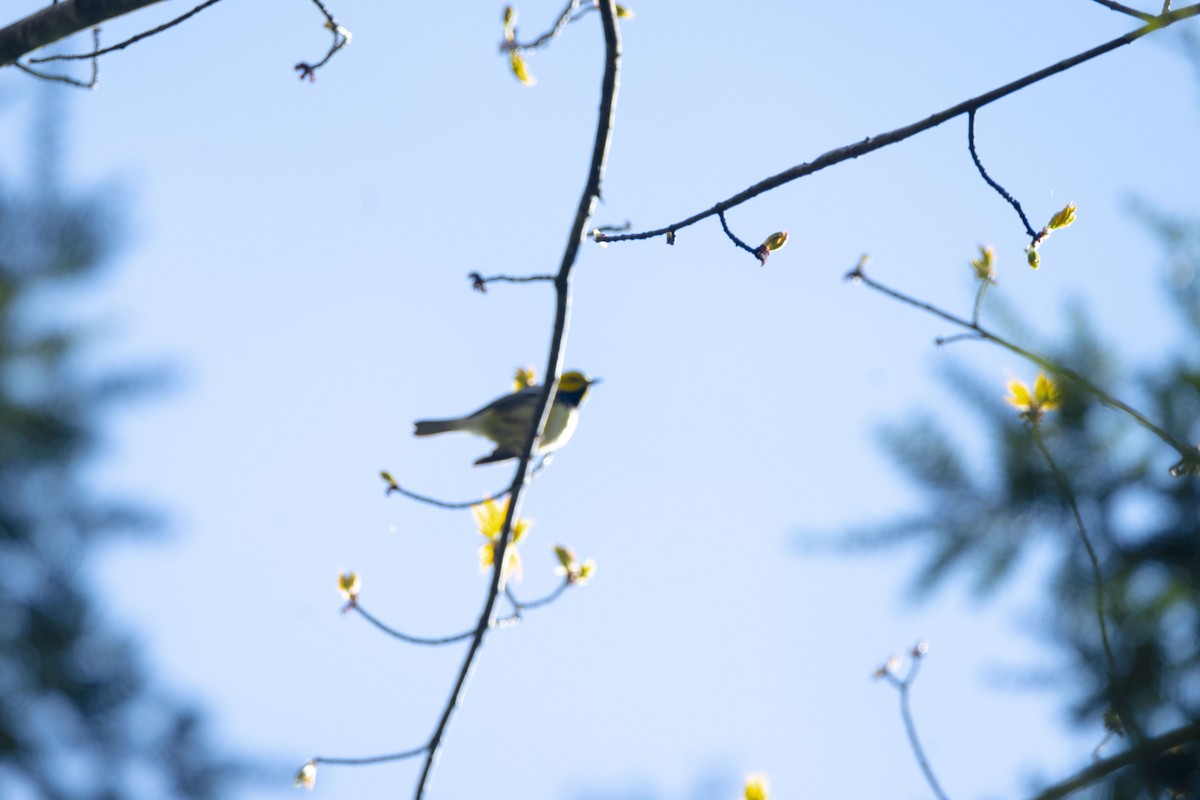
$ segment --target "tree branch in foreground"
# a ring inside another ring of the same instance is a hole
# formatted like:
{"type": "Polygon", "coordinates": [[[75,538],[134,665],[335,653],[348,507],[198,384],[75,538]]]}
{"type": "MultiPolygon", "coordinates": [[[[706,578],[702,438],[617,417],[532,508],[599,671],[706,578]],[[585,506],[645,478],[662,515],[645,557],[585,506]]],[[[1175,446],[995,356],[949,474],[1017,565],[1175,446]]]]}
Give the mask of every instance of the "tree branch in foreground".
{"type": "Polygon", "coordinates": [[[68,36],[98,25],[103,22],[162,1],[163,0],[63,0],[15,22],[0,30],[0,67],[12,64],[23,56],[68,36]]]}
{"type": "Polygon", "coordinates": [[[30,59],[30,63],[42,63],[56,61],[95,59],[102,55],[123,49],[141,40],[154,36],[183,22],[219,1],[220,0],[207,0],[198,6],[168,22],[129,38],[117,44],[101,49],[96,45],[91,53],[60,55],[55,55],[39,58],[30,59]]]}
{"type": "Polygon", "coordinates": [[[594,240],[601,243],[648,239],[664,236],[672,244],[678,231],[744,203],[766,192],[829,167],[899,142],[940,125],[952,119],[980,108],[1047,78],[1070,69],[1180,21],[1200,14],[1200,4],[1194,4],[1153,17],[1146,25],[1117,38],[937,113],[921,121],[845,146],[828,151],[810,162],[797,165],[757,183],[706,210],[661,228],[634,233],[612,236],[601,233],[594,234],[594,240]]]}
{"type": "Polygon", "coordinates": [[[599,4],[605,43],[605,63],[596,133],[586,185],[580,199],[555,281],[556,295],[556,314],[543,386],[530,430],[510,488],[510,498],[502,530],[494,554],[494,568],[486,600],[473,637],[441,717],[430,739],[424,765],[415,793],[417,800],[424,797],[450,720],[462,699],[467,681],[492,620],[497,600],[502,588],[505,553],[512,537],[513,522],[518,516],[524,488],[536,445],[548,419],[552,397],[562,365],[570,311],[571,275],[588,221],[600,196],[601,184],[613,126],[620,60],[620,43],[613,0],[602,0],[599,4]]]}

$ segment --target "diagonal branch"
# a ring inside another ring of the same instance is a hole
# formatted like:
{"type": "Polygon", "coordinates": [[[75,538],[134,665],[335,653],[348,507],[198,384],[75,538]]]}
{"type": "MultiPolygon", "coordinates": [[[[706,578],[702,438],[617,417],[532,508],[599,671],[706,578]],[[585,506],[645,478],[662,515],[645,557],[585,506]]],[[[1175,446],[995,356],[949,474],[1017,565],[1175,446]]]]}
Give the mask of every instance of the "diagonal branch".
{"type": "Polygon", "coordinates": [[[993,343],[1037,365],[1043,369],[1065,378],[1091,394],[1102,404],[1124,413],[1142,427],[1153,434],[1181,455],[1181,461],[1169,470],[1173,477],[1196,474],[1200,467],[1200,449],[1190,445],[1161,428],[1135,409],[1112,395],[1078,372],[1016,344],[974,322],[962,318],[940,308],[882,284],[868,277],[863,271],[865,258],[846,275],[846,279],[859,283],[903,303],[922,310],[970,332],[970,337],[993,343]]]}
{"type": "Polygon", "coordinates": [[[158,34],[181,23],[218,2],[220,0],[207,0],[185,13],[163,24],[131,37],[114,45],[101,49],[94,47],[91,53],[55,55],[39,58],[30,59],[30,63],[41,63],[55,61],[95,59],[102,55],[121,50],[137,42],[158,34]]]}
{"type": "Polygon", "coordinates": [[[1154,15],[1139,11],[1127,6],[1113,0],[1095,0],[1093,1],[1110,9],[1148,22],[1155,19],[1154,15]]]}
{"type": "Polygon", "coordinates": [[[522,497],[535,447],[548,418],[553,394],[561,369],[570,311],[571,275],[589,219],[600,196],[601,183],[613,126],[620,60],[620,41],[615,19],[614,0],[602,0],[599,4],[605,41],[605,65],[596,133],[587,182],[573,220],[559,270],[555,278],[556,313],[544,383],[534,417],[537,421],[530,431],[514,476],[506,517],[494,556],[495,565],[486,600],[473,637],[441,717],[430,739],[423,769],[415,793],[417,800],[424,797],[450,720],[462,699],[466,685],[491,622],[502,587],[506,548],[510,545],[513,523],[519,514],[522,497]]]}
{"type": "Polygon", "coordinates": [[[831,166],[859,157],[909,138],[938,126],[954,118],[978,109],[1045,79],[1131,43],[1157,30],[1168,27],[1174,23],[1200,14],[1200,4],[1193,4],[1155,17],[1144,26],[1117,38],[939,112],[921,121],[826,152],[812,161],[794,166],[755,184],[706,210],[661,228],[635,233],[612,236],[601,234],[594,236],[596,242],[611,242],[648,239],[666,235],[670,241],[678,231],[744,203],[762,194],[831,166]]]}
{"type": "Polygon", "coordinates": [[[1160,736],[1145,740],[1137,746],[1104,760],[1096,762],[1067,779],[1049,787],[1030,799],[1032,800],[1058,800],[1084,788],[1095,784],[1113,772],[1159,755],[1173,748],[1186,743],[1200,741],[1200,722],[1194,722],[1170,731],[1160,736]]]}
{"type": "Polygon", "coordinates": [[[61,39],[109,20],[162,1],[158,0],[63,0],[15,22],[0,30],[0,67],[9,65],[25,55],[61,39]]]}

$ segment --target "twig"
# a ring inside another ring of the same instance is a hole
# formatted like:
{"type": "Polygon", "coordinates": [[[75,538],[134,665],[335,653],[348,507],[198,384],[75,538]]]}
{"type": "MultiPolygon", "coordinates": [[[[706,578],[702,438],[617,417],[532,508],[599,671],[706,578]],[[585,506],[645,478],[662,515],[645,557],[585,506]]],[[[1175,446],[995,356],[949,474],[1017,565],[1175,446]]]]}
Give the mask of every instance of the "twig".
{"type": "Polygon", "coordinates": [[[725,211],[719,211],[715,213],[721,221],[721,228],[725,230],[725,235],[731,238],[734,244],[743,249],[752,255],[757,255],[755,249],[737,237],[730,228],[730,224],[725,221],[725,211]]]}
{"type": "Polygon", "coordinates": [[[350,765],[367,765],[402,760],[415,757],[428,751],[430,745],[425,745],[418,748],[398,753],[367,757],[351,757],[347,758],[337,757],[315,757],[311,760],[313,764],[350,765]]]}
{"type": "Polygon", "coordinates": [[[522,44],[514,40],[501,42],[501,52],[515,51],[520,52],[541,48],[549,44],[559,36],[568,24],[579,18],[578,16],[573,16],[581,0],[570,0],[557,19],[555,23],[549,30],[530,42],[522,44]]]}
{"type": "MultiPolygon", "coordinates": [[[[982,302],[989,286],[992,284],[992,280],[980,280],[973,306],[972,319],[972,323],[978,325],[981,311],[982,302]]],[[[949,339],[938,343],[941,344],[948,343],[949,339]]]]}
{"type": "Polygon", "coordinates": [[[295,65],[294,69],[298,72],[301,80],[307,78],[311,82],[315,82],[315,71],[324,66],[333,56],[350,42],[352,37],[350,31],[338,24],[329,10],[320,0],[311,0],[326,19],[326,28],[331,31],[333,37],[330,48],[326,54],[319,62],[312,64],[301,62],[295,65]]]}
{"type": "Polygon", "coordinates": [[[547,595],[536,600],[528,601],[520,601],[515,595],[509,587],[504,588],[506,596],[513,605],[515,612],[518,616],[524,611],[537,608],[548,604],[557,599],[573,582],[566,578],[560,585],[547,595]]]}
{"type": "Polygon", "coordinates": [[[1020,204],[1004,187],[990,177],[978,156],[975,143],[975,121],[976,109],[971,109],[968,113],[968,139],[969,151],[973,161],[983,179],[1015,209],[1032,241],[1036,243],[1040,237],[1033,229],[1020,204]]]}
{"type": "Polygon", "coordinates": [[[1103,404],[1124,413],[1183,456],[1181,462],[1171,468],[1171,475],[1191,474],[1185,470],[1200,461],[1200,449],[1189,445],[1173,436],[1128,405],[1113,396],[1079,373],[1005,339],[975,323],[954,315],[936,306],[919,300],[882,284],[866,276],[861,263],[844,277],[850,280],[861,283],[892,298],[938,317],[952,324],[973,332],[980,339],[991,342],[1049,371],[1068,379],[1093,395],[1103,404]]]}
{"type": "Polygon", "coordinates": [[[918,674],[921,661],[926,651],[926,645],[922,642],[915,645],[910,654],[911,658],[909,670],[902,680],[885,667],[878,674],[883,677],[897,689],[899,694],[901,714],[912,751],[924,776],[932,791],[939,800],[950,800],[941,787],[920,743],[909,701],[910,690],[918,674]]]}
{"type": "MultiPolygon", "coordinates": [[[[92,75],[90,81],[86,82],[64,75],[57,75],[41,72],[19,62],[14,62],[15,67],[32,76],[44,80],[60,82],[86,89],[93,90],[97,88],[99,73],[98,60],[94,55],[91,60],[92,75]]],[[[93,51],[99,51],[100,27],[92,29],[93,39],[93,51]]]]}
{"type": "Polygon", "coordinates": [[[536,282],[554,282],[555,276],[551,275],[541,275],[521,276],[499,275],[484,277],[478,272],[470,272],[467,277],[472,281],[472,288],[482,293],[486,293],[486,284],[493,282],[523,283],[536,282]]]}
{"type": "Polygon", "coordinates": [[[39,58],[30,59],[30,63],[43,63],[53,61],[93,59],[105,54],[123,49],[137,42],[167,30],[183,22],[221,0],[207,0],[186,13],[164,24],[134,36],[122,42],[103,49],[94,49],[92,53],[61,55],[55,55],[39,58]]]}
{"type": "Polygon", "coordinates": [[[1116,681],[1118,673],[1109,637],[1105,615],[1104,586],[1099,560],[1085,526],[1073,491],[1065,475],[1054,460],[1045,444],[1039,422],[1031,422],[1033,439],[1038,449],[1057,480],[1076,522],[1078,536],[1085,549],[1091,563],[1095,588],[1095,612],[1098,620],[1110,681],[1116,681]]]}
{"type": "Polygon", "coordinates": [[[961,115],[983,107],[1040,81],[1133,42],[1153,32],[1200,13],[1200,4],[1195,4],[1159,15],[1145,26],[1105,43],[939,112],[921,121],[826,152],[811,162],[799,164],[763,180],[699,213],[661,228],[615,236],[599,235],[594,237],[597,242],[642,240],[663,236],[670,238],[680,230],[746,202],[761,194],[839,163],[853,159],[912,137],[961,115]]]}
{"type": "Polygon", "coordinates": [[[459,502],[450,502],[424,495],[405,489],[386,477],[384,479],[389,483],[385,493],[389,495],[394,492],[414,500],[441,508],[455,510],[467,508],[485,503],[499,498],[509,494],[510,489],[506,488],[489,496],[475,500],[459,502]]]}
{"type": "Polygon", "coordinates": [[[366,620],[375,627],[388,635],[407,643],[418,645],[435,646],[450,644],[465,640],[475,634],[474,629],[455,635],[435,638],[427,637],[418,637],[406,634],[390,627],[368,612],[355,600],[350,602],[345,610],[355,610],[366,620]]]}
{"type": "Polygon", "coordinates": [[[510,543],[513,523],[519,513],[526,476],[538,441],[549,416],[551,395],[562,367],[571,303],[571,275],[588,221],[600,196],[602,179],[613,126],[620,60],[620,40],[615,18],[614,0],[600,0],[600,12],[605,42],[605,65],[600,96],[600,107],[587,182],[580,199],[555,281],[556,295],[555,320],[543,387],[528,435],[510,489],[510,500],[494,557],[495,567],[480,620],[442,714],[431,737],[422,772],[414,796],[419,800],[425,795],[449,723],[464,694],[465,687],[492,618],[502,582],[506,550],[510,543]]]}
{"type": "MultiPolygon", "coordinates": [[[[1148,22],[1155,19],[1154,15],[1139,11],[1112,0],[1095,0],[1093,1],[1110,9],[1142,20],[1148,22]]],[[[1169,12],[1169,1],[1164,8],[1163,13],[1169,12]]]]}

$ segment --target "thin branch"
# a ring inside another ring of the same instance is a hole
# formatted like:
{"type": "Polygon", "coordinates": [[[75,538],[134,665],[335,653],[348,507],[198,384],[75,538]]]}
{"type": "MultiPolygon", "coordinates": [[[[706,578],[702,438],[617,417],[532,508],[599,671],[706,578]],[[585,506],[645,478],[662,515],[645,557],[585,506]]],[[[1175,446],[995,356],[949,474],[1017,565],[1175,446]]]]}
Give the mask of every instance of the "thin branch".
{"type": "MultiPolygon", "coordinates": [[[[972,319],[972,323],[978,325],[979,321],[982,304],[985,295],[988,289],[992,284],[991,280],[984,279],[979,281],[979,285],[973,306],[972,319]]],[[[943,344],[947,342],[939,342],[943,344]]]]}
{"type": "MultiPolygon", "coordinates": [[[[1154,20],[1155,16],[1124,5],[1113,0],[1095,0],[1093,1],[1110,9],[1142,20],[1146,22],[1154,20]]],[[[1169,4],[1164,8],[1163,13],[1169,12],[1169,4]]]]}
{"type": "Polygon", "coordinates": [[[325,5],[319,0],[311,0],[326,19],[325,27],[332,32],[332,40],[330,48],[322,59],[314,64],[303,62],[296,64],[294,69],[299,72],[299,78],[302,80],[306,78],[311,82],[315,81],[315,72],[327,64],[332,57],[343,48],[350,43],[352,36],[349,30],[339,24],[325,5]]]}
{"type": "Polygon", "coordinates": [[[492,282],[524,283],[535,282],[554,282],[555,276],[551,275],[541,275],[521,276],[499,275],[484,277],[478,272],[470,272],[467,277],[472,281],[472,288],[482,293],[486,293],[486,284],[492,282]]]}
{"type": "Polygon", "coordinates": [[[97,26],[106,21],[156,3],[163,0],[66,0],[46,6],[36,12],[7,26],[0,30],[0,67],[12,64],[25,55],[74,34],[97,26]]]}
{"type": "Polygon", "coordinates": [[[954,325],[971,331],[980,339],[991,342],[1051,372],[1068,379],[1096,397],[1101,403],[1124,413],[1179,453],[1183,459],[1171,468],[1171,474],[1177,477],[1191,472],[1200,462],[1200,448],[1189,445],[1167,432],[1130,406],[1116,398],[1079,373],[1005,339],[975,323],[954,315],[934,305],[924,302],[879,283],[865,275],[862,262],[845,276],[848,280],[863,284],[892,298],[938,317],[954,325]]]}
{"type": "Polygon", "coordinates": [[[729,238],[739,247],[753,254],[755,249],[752,248],[735,235],[729,228],[723,211],[717,213],[724,231],[729,238]]]}
{"type": "Polygon", "coordinates": [[[1033,229],[1020,204],[1004,187],[990,177],[978,156],[975,143],[975,123],[976,109],[971,109],[968,113],[968,139],[969,151],[973,161],[983,179],[1015,209],[1033,243],[1037,243],[1040,237],[1033,229]]]}
{"type": "Polygon", "coordinates": [[[1160,736],[1145,740],[1130,749],[1104,760],[1096,762],[1072,776],[1043,790],[1028,800],[1057,800],[1096,783],[1115,771],[1161,754],[1173,748],[1186,743],[1200,741],[1200,722],[1193,723],[1173,730],[1160,736]]]}
{"type": "Polygon", "coordinates": [[[431,737],[423,769],[414,796],[419,800],[425,795],[449,723],[463,696],[466,684],[492,619],[502,584],[506,550],[511,540],[513,523],[519,513],[523,490],[532,458],[549,416],[553,391],[561,370],[570,313],[572,271],[591,215],[600,196],[602,179],[613,127],[620,61],[620,40],[615,18],[614,0],[600,0],[600,12],[605,42],[605,62],[596,132],[586,185],[582,193],[555,281],[556,295],[556,311],[543,387],[528,435],[510,489],[510,500],[494,557],[495,565],[486,599],[473,637],[443,711],[431,737]]]}
{"type": "Polygon", "coordinates": [[[466,640],[475,634],[474,629],[458,634],[450,636],[433,638],[429,637],[419,637],[406,634],[390,627],[368,612],[356,601],[352,601],[345,609],[357,611],[362,617],[379,630],[392,637],[410,644],[430,646],[437,646],[455,643],[466,640]]]}
{"type": "Polygon", "coordinates": [[[532,41],[523,44],[516,41],[514,32],[514,40],[501,42],[501,52],[515,51],[520,52],[536,49],[546,46],[559,37],[568,24],[580,18],[574,14],[578,7],[580,0],[569,0],[566,6],[550,29],[532,41]]]}
{"type": "Polygon", "coordinates": [[[885,679],[898,690],[901,714],[912,751],[929,786],[938,800],[950,800],[939,783],[921,744],[917,732],[909,701],[910,690],[918,674],[921,661],[926,651],[926,645],[922,642],[915,645],[910,654],[911,658],[909,670],[903,679],[898,678],[887,666],[876,673],[885,679]]]}
{"type": "Polygon", "coordinates": [[[123,49],[137,42],[158,34],[179,24],[218,2],[220,0],[207,0],[186,13],[164,24],[134,36],[122,42],[103,49],[94,49],[92,53],[61,55],[55,55],[39,58],[30,59],[30,63],[41,63],[56,61],[94,59],[102,55],[123,49]]]}
{"type": "Polygon", "coordinates": [[[568,578],[546,596],[532,601],[520,601],[515,595],[509,587],[504,588],[506,596],[513,605],[516,615],[518,616],[525,611],[544,606],[556,600],[568,587],[572,585],[572,581],[568,578]]]}
{"type": "MultiPolygon", "coordinates": [[[[57,75],[41,72],[19,62],[14,62],[14,66],[26,73],[39,79],[64,83],[81,88],[92,90],[97,89],[99,74],[98,59],[93,57],[91,61],[91,80],[86,82],[64,75],[57,75]]],[[[100,28],[96,27],[92,29],[94,51],[99,50],[100,28]]]]}
{"type": "Polygon", "coordinates": [[[389,495],[394,492],[419,502],[445,509],[458,510],[481,504],[498,499],[508,494],[511,490],[507,488],[491,495],[471,501],[453,502],[445,501],[405,489],[399,485],[385,472],[383,476],[388,485],[385,493],[389,495]]]}
{"type": "Polygon", "coordinates": [[[1118,672],[1110,641],[1105,615],[1104,585],[1099,561],[1083,520],[1073,491],[1065,475],[1054,460],[1044,442],[1039,423],[1035,419],[1032,423],[1032,431],[1034,442],[1059,484],[1076,522],[1078,536],[1085,549],[1091,564],[1095,589],[1095,612],[1098,620],[1110,681],[1116,681],[1118,672]]]}
{"type": "Polygon", "coordinates": [[[428,744],[408,751],[369,757],[351,757],[347,758],[335,757],[315,757],[311,760],[313,764],[348,765],[365,765],[382,763],[412,758],[427,752],[429,748],[428,744]]]}
{"type": "Polygon", "coordinates": [[[1017,80],[939,112],[921,121],[826,152],[811,162],[799,164],[763,180],[699,213],[661,228],[615,236],[598,235],[594,237],[596,242],[611,242],[648,239],[666,235],[670,239],[680,230],[746,202],[761,194],[834,165],[853,159],[912,137],[961,115],[983,107],[1038,82],[1133,42],[1153,32],[1200,13],[1200,3],[1163,13],[1139,29],[1025,76],[1017,80]]]}

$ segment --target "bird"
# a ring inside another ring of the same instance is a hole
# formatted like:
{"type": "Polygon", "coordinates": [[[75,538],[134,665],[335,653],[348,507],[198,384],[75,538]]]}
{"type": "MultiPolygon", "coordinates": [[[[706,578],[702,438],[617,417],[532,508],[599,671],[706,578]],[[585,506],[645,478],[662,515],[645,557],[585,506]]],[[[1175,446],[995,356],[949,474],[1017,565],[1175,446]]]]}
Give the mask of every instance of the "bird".
{"type": "MultiPolygon", "coordinates": [[[[414,423],[414,435],[420,437],[455,431],[465,431],[486,437],[496,444],[495,451],[474,461],[475,466],[500,462],[521,456],[542,388],[536,384],[501,397],[474,412],[463,417],[437,420],[421,420],[414,423]]],[[[581,371],[568,371],[559,378],[556,395],[539,444],[534,454],[544,457],[561,447],[570,439],[577,425],[579,407],[591,386],[599,383],[601,379],[590,379],[581,371]]]]}

